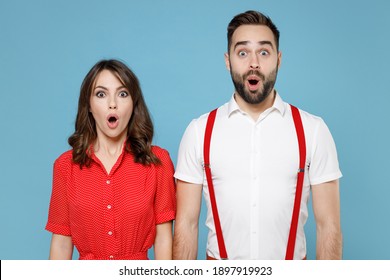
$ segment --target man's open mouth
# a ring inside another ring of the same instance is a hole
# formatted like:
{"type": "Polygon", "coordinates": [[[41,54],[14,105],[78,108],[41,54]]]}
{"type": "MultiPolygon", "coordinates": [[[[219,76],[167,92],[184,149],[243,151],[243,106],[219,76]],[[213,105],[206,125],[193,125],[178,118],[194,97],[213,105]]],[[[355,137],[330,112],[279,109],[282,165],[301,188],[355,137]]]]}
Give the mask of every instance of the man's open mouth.
{"type": "Polygon", "coordinates": [[[247,76],[247,80],[248,84],[247,85],[249,90],[252,91],[257,91],[260,85],[260,80],[262,79],[258,76],[254,74],[247,76]]]}
{"type": "Polygon", "coordinates": [[[260,80],[252,79],[248,79],[249,84],[252,85],[257,85],[259,81],[260,80]]]}

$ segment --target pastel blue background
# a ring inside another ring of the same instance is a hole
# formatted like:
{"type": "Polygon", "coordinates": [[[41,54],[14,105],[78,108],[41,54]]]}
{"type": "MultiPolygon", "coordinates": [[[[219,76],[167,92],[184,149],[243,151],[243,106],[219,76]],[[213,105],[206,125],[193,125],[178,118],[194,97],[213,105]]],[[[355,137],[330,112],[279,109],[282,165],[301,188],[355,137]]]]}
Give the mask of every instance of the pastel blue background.
{"type": "MultiPolygon", "coordinates": [[[[172,0],[48,1],[0,0],[0,175],[0,259],[47,259],[51,234],[44,230],[51,190],[52,164],[59,154],[68,149],[67,139],[73,130],[80,84],[86,73],[95,62],[103,58],[118,58],[124,60],[135,72],[140,79],[145,97],[154,120],[156,131],[155,143],[169,150],[175,164],[180,139],[190,120],[228,101],[233,91],[230,75],[225,68],[223,56],[226,49],[226,26],[233,16],[248,9],[258,9],[271,16],[281,32],[280,49],[284,53],[276,87],[285,100],[324,118],[332,132],[338,148],[340,165],[344,176],[341,180],[341,211],[345,259],[390,259],[390,223],[388,217],[390,210],[390,149],[389,108],[390,18],[390,1],[384,0],[359,1],[321,0],[284,1],[280,0],[246,1],[220,0],[186,1],[172,0]]],[[[315,258],[315,227],[312,212],[306,227],[309,260],[315,258]]],[[[199,248],[199,258],[205,257],[206,231],[202,212],[199,248]]]]}

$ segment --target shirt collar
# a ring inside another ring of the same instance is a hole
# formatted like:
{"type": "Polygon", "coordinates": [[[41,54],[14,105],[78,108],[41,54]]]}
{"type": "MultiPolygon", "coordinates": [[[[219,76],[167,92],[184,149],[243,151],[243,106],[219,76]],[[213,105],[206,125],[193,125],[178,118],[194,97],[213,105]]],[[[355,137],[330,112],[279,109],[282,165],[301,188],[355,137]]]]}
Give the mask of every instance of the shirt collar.
{"type": "MultiPolygon", "coordinates": [[[[103,165],[100,160],[96,155],[94,151],[94,143],[90,144],[88,151],[90,154],[90,158],[96,162],[102,165],[103,167],[103,165]]],[[[117,160],[117,162],[121,162],[126,151],[127,142],[127,138],[126,138],[123,144],[121,153],[117,160]]],[[[113,167],[115,167],[116,164],[115,163],[113,167]]]]}
{"type": "Polygon", "coordinates": [[[279,111],[283,117],[286,111],[286,105],[285,103],[280,96],[276,90],[276,94],[274,103],[272,107],[273,108],[279,111]]]}
{"type": "MultiPolygon", "coordinates": [[[[275,98],[274,103],[272,107],[266,110],[266,112],[269,112],[275,110],[279,111],[283,117],[286,111],[286,105],[276,90],[275,91],[275,98]]],[[[230,117],[233,113],[238,112],[243,112],[239,107],[234,97],[234,92],[228,104],[228,116],[230,117]]]]}

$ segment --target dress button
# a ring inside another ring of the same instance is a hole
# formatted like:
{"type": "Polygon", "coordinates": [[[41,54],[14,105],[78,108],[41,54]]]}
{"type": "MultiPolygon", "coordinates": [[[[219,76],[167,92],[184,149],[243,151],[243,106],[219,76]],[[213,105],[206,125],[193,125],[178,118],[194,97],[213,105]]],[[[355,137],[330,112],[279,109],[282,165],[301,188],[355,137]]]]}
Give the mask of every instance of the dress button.
{"type": "Polygon", "coordinates": [[[107,209],[111,209],[113,207],[111,205],[107,205],[107,209]]]}
{"type": "Polygon", "coordinates": [[[109,235],[111,236],[113,234],[112,231],[109,231],[108,234],[109,235]]]}
{"type": "Polygon", "coordinates": [[[115,257],[112,255],[110,255],[109,258],[112,259],[115,257]]]}
{"type": "Polygon", "coordinates": [[[106,183],[107,184],[109,185],[110,184],[110,180],[107,180],[106,183]]]}

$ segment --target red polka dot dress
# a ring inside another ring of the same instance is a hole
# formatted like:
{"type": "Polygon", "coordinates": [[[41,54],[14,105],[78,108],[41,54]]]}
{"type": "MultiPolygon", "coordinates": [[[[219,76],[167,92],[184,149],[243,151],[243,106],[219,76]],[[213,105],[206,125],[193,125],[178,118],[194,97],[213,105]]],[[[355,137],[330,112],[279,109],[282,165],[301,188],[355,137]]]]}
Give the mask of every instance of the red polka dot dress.
{"type": "Polygon", "coordinates": [[[61,155],[54,163],[53,186],[46,229],[56,234],[71,236],[72,240],[80,255],[80,259],[147,259],[147,251],[153,245],[156,234],[156,224],[167,222],[174,219],[176,209],[175,186],[173,175],[174,170],[173,164],[167,151],[154,145],[153,152],[160,159],[162,164],[146,166],[134,162],[134,157],[124,150],[108,175],[99,159],[93,153],[91,167],[81,167],[72,161],[72,150],[68,151],[61,155]]]}

